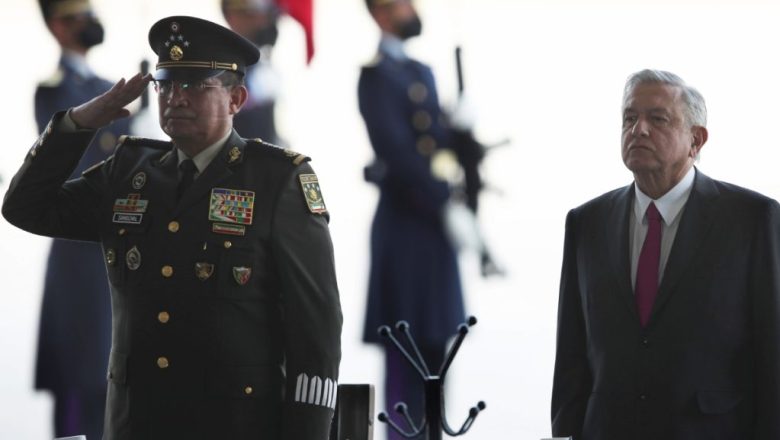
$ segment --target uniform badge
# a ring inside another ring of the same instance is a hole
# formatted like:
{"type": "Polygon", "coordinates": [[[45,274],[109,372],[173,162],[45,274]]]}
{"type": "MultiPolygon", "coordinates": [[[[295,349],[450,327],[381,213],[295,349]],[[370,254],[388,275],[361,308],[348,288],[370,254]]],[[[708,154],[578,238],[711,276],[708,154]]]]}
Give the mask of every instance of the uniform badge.
{"type": "Polygon", "coordinates": [[[146,181],[146,174],[143,172],[139,172],[133,177],[132,182],[132,187],[137,190],[140,190],[145,185],[146,181]]]}
{"type": "Polygon", "coordinates": [[[209,211],[209,220],[226,223],[233,224],[252,225],[253,209],[255,194],[253,191],[238,190],[222,188],[213,188],[211,192],[209,211]]]}
{"type": "Polygon", "coordinates": [[[300,174],[299,178],[305,199],[310,212],[317,214],[327,213],[327,211],[316,174],[300,174]]]}
{"type": "Polygon", "coordinates": [[[195,272],[196,276],[199,280],[204,281],[211,277],[213,273],[214,269],[214,265],[209,263],[203,262],[195,262],[195,272]]]}
{"type": "Polygon", "coordinates": [[[183,50],[178,46],[174,44],[172,48],[171,48],[169,53],[171,60],[175,61],[179,61],[183,58],[184,54],[183,50]]]}
{"type": "Polygon", "coordinates": [[[113,266],[116,262],[116,253],[114,249],[108,248],[110,249],[106,249],[105,254],[105,260],[107,265],[109,266],[113,266]]]}
{"type": "Polygon", "coordinates": [[[248,267],[232,267],[232,271],[234,279],[239,285],[246,285],[249,280],[251,276],[252,269],[248,267]]]}
{"type": "Polygon", "coordinates": [[[141,254],[137,247],[133,246],[126,254],[126,262],[128,269],[135,271],[140,267],[141,263],[141,254]]]}
{"type": "Polygon", "coordinates": [[[240,158],[241,154],[241,152],[238,148],[234,146],[229,152],[229,163],[232,163],[236,161],[240,158]]]}
{"type": "Polygon", "coordinates": [[[244,236],[245,234],[246,227],[242,225],[231,224],[213,223],[212,226],[212,230],[214,233],[239,236],[244,236]]]}
{"type": "Polygon", "coordinates": [[[127,198],[123,199],[116,199],[113,206],[113,212],[134,213],[145,213],[148,204],[148,200],[142,200],[140,194],[129,194],[127,198]]]}

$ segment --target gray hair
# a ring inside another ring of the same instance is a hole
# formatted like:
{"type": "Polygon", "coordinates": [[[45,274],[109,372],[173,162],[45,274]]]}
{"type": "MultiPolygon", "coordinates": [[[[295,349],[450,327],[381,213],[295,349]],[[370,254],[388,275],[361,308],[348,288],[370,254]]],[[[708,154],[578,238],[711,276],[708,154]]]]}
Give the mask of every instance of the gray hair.
{"type": "Polygon", "coordinates": [[[646,69],[633,74],[627,79],[624,90],[623,102],[625,103],[626,98],[638,85],[650,83],[658,83],[678,87],[682,92],[683,99],[686,107],[685,112],[686,122],[691,126],[699,126],[706,127],[707,111],[705,101],[702,95],[694,88],[688,85],[678,76],[670,72],[658,70],[646,69]]]}

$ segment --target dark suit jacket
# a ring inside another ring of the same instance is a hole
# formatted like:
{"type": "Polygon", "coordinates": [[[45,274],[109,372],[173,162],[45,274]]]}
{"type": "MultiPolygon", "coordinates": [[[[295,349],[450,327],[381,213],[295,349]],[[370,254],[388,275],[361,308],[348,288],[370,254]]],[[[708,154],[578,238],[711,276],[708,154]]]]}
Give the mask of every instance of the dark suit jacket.
{"type": "Polygon", "coordinates": [[[559,303],[557,347],[552,400],[552,427],[554,436],[573,435],[576,440],[645,439],[683,440],[716,439],[748,440],[780,439],[780,250],[780,207],[777,202],[754,192],[709,178],[697,170],[694,185],[684,211],[647,328],[640,327],[631,285],[628,226],[634,195],[633,185],[607,193],[571,211],[567,218],[559,303]]]}
{"type": "Polygon", "coordinates": [[[262,143],[244,141],[234,131],[218,155],[176,202],[177,160],[172,143],[133,138],[121,140],[112,158],[75,180],[65,181],[94,133],[87,131],[68,133],[56,129],[59,113],[33,147],[7,191],[2,212],[9,222],[34,234],[101,242],[112,290],[113,326],[104,440],[167,439],[248,439],[325,440],[336,401],[335,389],[340,357],[341,314],[327,216],[307,157],[262,143]]]}

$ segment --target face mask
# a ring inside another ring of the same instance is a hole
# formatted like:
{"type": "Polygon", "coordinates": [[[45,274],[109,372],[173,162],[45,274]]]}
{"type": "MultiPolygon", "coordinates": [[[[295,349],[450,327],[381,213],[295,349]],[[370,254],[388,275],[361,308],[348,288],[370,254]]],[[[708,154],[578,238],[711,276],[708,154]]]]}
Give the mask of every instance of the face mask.
{"type": "Polygon", "coordinates": [[[275,23],[273,25],[266,27],[258,29],[251,37],[251,41],[259,47],[268,46],[273,46],[277,40],[278,34],[278,29],[275,23]]]}
{"type": "Polygon", "coordinates": [[[422,30],[422,24],[420,18],[416,15],[403,22],[399,23],[398,28],[398,37],[404,40],[420,35],[422,30]]]}
{"type": "Polygon", "coordinates": [[[102,43],[104,39],[104,27],[94,18],[90,18],[86,25],[80,30],[77,36],[79,42],[84,48],[88,49],[102,43]]]}

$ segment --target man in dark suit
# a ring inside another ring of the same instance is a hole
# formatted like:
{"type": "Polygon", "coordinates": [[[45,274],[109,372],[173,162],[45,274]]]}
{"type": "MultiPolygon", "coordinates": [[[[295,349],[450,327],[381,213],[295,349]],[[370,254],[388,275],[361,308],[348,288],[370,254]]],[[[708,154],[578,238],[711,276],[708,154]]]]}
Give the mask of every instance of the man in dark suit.
{"type": "MultiPolygon", "coordinates": [[[[399,320],[407,320],[429,366],[436,370],[443,360],[446,342],[465,318],[456,252],[448,239],[442,219],[444,209],[451,195],[447,180],[433,164],[452,159],[454,155],[449,148],[451,133],[443,121],[434,79],[430,68],[408,57],[404,50],[404,41],[421,33],[421,21],[409,0],[367,0],[368,9],[382,32],[376,59],[362,69],[358,87],[359,105],[377,161],[367,169],[366,178],[379,186],[380,196],[371,231],[371,261],[364,340],[373,343],[383,343],[376,332],[380,325],[393,325],[399,320]]],[[[398,401],[405,401],[418,421],[422,415],[422,380],[416,372],[392,346],[386,350],[386,406],[391,409],[398,401]]],[[[391,438],[399,438],[391,431],[391,438]]]]}
{"type": "MultiPolygon", "coordinates": [[[[57,437],[85,434],[90,438],[99,438],[102,430],[106,388],[105,373],[110,350],[111,320],[110,293],[101,250],[96,244],[55,239],[52,243],[47,264],[40,322],[35,380],[35,388],[52,391],[54,399],[54,432],[57,437]]],[[[85,61],[88,51],[103,41],[103,29],[87,0],[39,0],[46,26],[62,50],[56,73],[38,85],[35,94],[35,115],[39,131],[43,130],[53,113],[72,107],[107,91],[112,84],[96,75],[85,61]]],[[[109,157],[119,135],[128,133],[128,119],[122,119],[100,130],[71,175],[76,177],[89,166],[109,157]]]]}
{"type": "Polygon", "coordinates": [[[749,190],[709,178],[693,166],[707,138],[704,97],[674,74],[646,69],[628,78],[623,99],[622,155],[625,166],[634,173],[634,184],[605,194],[571,211],[567,218],[559,303],[557,348],[552,399],[552,429],[555,436],[573,436],[575,440],[644,439],[686,440],[711,439],[755,440],[780,438],[780,279],[780,208],[776,201],[749,190]]]}
{"type": "Polygon", "coordinates": [[[317,178],[305,156],[261,142],[243,140],[232,128],[232,118],[248,96],[242,80],[247,67],[259,59],[256,46],[226,28],[194,17],[175,16],[160,20],[149,30],[149,43],[159,58],[154,78],[159,97],[160,123],[173,142],[123,137],[111,158],[85,171],[80,178],[66,180],[98,128],[129,114],[125,107],[142,93],[153,77],[137,75],[88,102],[53,116],[11,183],[1,211],[9,222],[32,233],[68,239],[101,242],[112,293],[113,325],[104,434],[106,440],[165,439],[248,439],[321,440],[327,438],[336,398],[342,322],[326,208],[317,178]]]}

